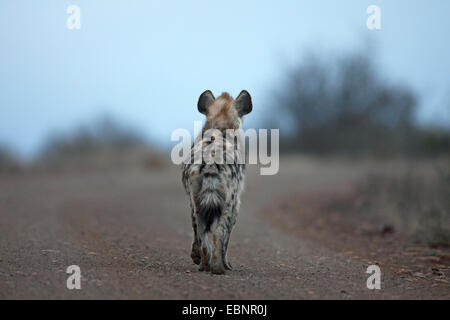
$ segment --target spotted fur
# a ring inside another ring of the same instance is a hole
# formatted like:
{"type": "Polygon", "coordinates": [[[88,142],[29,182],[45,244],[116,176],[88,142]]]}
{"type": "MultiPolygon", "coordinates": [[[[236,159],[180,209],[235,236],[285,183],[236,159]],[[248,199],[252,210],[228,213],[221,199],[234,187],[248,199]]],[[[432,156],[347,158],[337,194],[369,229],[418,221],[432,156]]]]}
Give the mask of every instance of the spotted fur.
{"type": "Polygon", "coordinates": [[[235,138],[226,134],[228,129],[240,129],[243,116],[252,110],[251,98],[247,91],[242,91],[235,100],[226,92],[216,99],[210,91],[205,91],[199,98],[198,107],[199,111],[206,115],[206,122],[200,135],[196,138],[190,154],[191,162],[183,165],[182,181],[190,199],[192,225],[194,232],[194,238],[191,255],[193,262],[200,265],[200,270],[209,271],[216,274],[222,274],[231,268],[226,256],[230,235],[236,220],[240,204],[240,198],[244,187],[245,165],[236,160],[243,155],[239,147],[242,143],[239,131],[235,131],[235,138]],[[212,158],[223,159],[223,164],[216,161],[212,163],[208,161],[208,157],[204,157],[201,163],[194,163],[197,150],[213,150],[210,154],[212,158]],[[227,160],[225,150],[233,146],[235,151],[232,163],[227,160]],[[216,135],[206,135],[209,129],[215,129],[216,135]],[[223,154],[216,155],[214,150],[220,150],[222,146],[223,154]]]}

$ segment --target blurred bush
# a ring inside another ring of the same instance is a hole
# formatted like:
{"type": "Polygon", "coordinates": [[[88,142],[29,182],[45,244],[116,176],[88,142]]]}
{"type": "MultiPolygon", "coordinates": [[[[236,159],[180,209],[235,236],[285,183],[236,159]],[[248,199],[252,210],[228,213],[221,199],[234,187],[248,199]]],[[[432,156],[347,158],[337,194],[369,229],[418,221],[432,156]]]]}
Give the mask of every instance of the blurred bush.
{"type": "Polygon", "coordinates": [[[124,150],[137,147],[142,147],[146,145],[142,135],[132,129],[120,125],[118,121],[109,116],[103,116],[90,123],[82,124],[76,129],[68,133],[55,133],[49,137],[44,146],[41,155],[47,158],[66,157],[84,155],[95,153],[101,150],[124,150]]]}
{"type": "Polygon", "coordinates": [[[21,163],[17,157],[8,148],[4,146],[0,146],[0,173],[16,173],[20,171],[22,166],[21,163]]]}
{"type": "Polygon", "coordinates": [[[420,145],[423,151],[428,154],[435,154],[448,153],[450,149],[450,130],[447,130],[435,128],[429,129],[418,129],[420,141],[420,145]]]}
{"type": "Polygon", "coordinates": [[[371,55],[365,52],[358,52],[339,57],[332,54],[325,58],[319,55],[310,55],[288,73],[274,93],[273,103],[279,109],[273,116],[269,126],[283,128],[281,134],[285,133],[281,140],[280,146],[282,151],[298,151],[319,154],[356,154],[387,155],[400,153],[419,154],[450,153],[450,137],[449,130],[434,130],[417,128],[414,120],[417,104],[416,94],[408,87],[390,82],[375,64],[371,55]]]}
{"type": "Polygon", "coordinates": [[[160,154],[151,147],[137,130],[120,124],[119,121],[109,116],[102,116],[90,122],[79,125],[76,129],[63,133],[54,133],[48,137],[35,164],[35,169],[83,169],[104,169],[122,167],[142,166],[147,167],[161,166],[164,162],[160,154]]]}

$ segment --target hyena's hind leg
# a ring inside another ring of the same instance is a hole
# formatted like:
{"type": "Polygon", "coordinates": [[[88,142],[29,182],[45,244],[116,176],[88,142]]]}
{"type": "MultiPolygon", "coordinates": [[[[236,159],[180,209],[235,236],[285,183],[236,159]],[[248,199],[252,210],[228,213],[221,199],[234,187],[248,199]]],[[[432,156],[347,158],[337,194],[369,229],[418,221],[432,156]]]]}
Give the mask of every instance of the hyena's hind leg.
{"type": "Polygon", "coordinates": [[[237,215],[237,211],[235,206],[233,206],[231,215],[227,217],[226,222],[226,226],[227,232],[225,235],[222,256],[225,268],[228,270],[232,270],[232,266],[229,262],[227,256],[228,245],[232,230],[235,224],[237,215]]]}
{"type": "Polygon", "coordinates": [[[226,258],[226,253],[230,236],[231,230],[234,224],[235,220],[233,212],[230,207],[226,209],[223,213],[219,220],[215,229],[213,233],[214,245],[214,251],[211,260],[211,272],[217,274],[224,274],[226,269],[231,270],[231,266],[228,262],[226,258]]]}
{"type": "Polygon", "coordinates": [[[194,263],[198,265],[200,264],[201,260],[201,241],[198,235],[196,216],[194,210],[191,205],[191,211],[192,225],[194,233],[194,237],[192,245],[191,253],[191,257],[194,263]]]}
{"type": "Polygon", "coordinates": [[[233,226],[231,226],[227,232],[227,233],[226,237],[224,241],[224,245],[222,253],[222,257],[225,269],[230,270],[232,270],[232,266],[229,262],[227,257],[227,253],[229,240],[233,226]]]}
{"type": "Polygon", "coordinates": [[[201,245],[200,244],[201,251],[200,249],[201,255],[201,262],[199,270],[202,271],[210,271],[211,251],[211,246],[209,242],[208,236],[208,232],[206,230],[206,226],[203,221],[197,217],[198,235],[199,236],[201,245]]]}

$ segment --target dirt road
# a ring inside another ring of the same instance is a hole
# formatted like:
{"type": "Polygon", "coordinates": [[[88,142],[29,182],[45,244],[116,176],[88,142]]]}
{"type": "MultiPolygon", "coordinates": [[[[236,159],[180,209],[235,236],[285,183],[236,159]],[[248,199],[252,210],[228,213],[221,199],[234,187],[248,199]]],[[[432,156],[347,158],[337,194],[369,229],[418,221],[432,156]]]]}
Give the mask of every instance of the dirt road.
{"type": "Polygon", "coordinates": [[[423,298],[448,298],[448,291],[417,283],[406,282],[398,275],[382,270],[382,290],[368,290],[366,286],[366,266],[361,262],[306,238],[284,232],[262,213],[270,204],[286,195],[308,193],[343,188],[359,177],[364,170],[354,165],[333,167],[307,160],[290,160],[281,162],[279,175],[273,176],[259,176],[257,167],[249,167],[246,188],[238,221],[232,235],[229,250],[229,258],[234,269],[222,277],[200,272],[190,259],[191,231],[188,201],[180,181],[180,169],[174,166],[155,170],[133,169],[117,172],[74,174],[41,174],[0,177],[0,299],[29,298],[58,299],[62,298],[177,299],[297,299],[334,298],[338,299],[423,298]],[[80,266],[82,275],[82,290],[67,290],[66,285],[66,267],[74,264],[80,266]]]}

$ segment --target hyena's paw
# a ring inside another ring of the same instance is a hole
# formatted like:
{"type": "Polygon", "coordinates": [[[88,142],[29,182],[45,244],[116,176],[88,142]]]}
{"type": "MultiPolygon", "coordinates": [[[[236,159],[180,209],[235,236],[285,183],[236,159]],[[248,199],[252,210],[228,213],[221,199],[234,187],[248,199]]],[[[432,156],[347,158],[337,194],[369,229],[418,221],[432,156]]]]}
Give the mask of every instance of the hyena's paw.
{"type": "Polygon", "coordinates": [[[211,266],[211,273],[219,275],[225,274],[225,267],[220,265],[218,266],[211,266]]]}
{"type": "Polygon", "coordinates": [[[204,271],[208,272],[210,271],[210,267],[211,266],[207,265],[202,264],[199,269],[199,271],[204,271]]]}
{"type": "Polygon", "coordinates": [[[198,265],[200,264],[201,260],[201,253],[200,246],[197,244],[199,243],[194,242],[192,245],[191,257],[193,262],[198,265]]]}
{"type": "Polygon", "coordinates": [[[225,267],[224,263],[220,260],[213,259],[213,260],[211,263],[211,272],[214,274],[224,274],[225,272],[225,267]]]}

